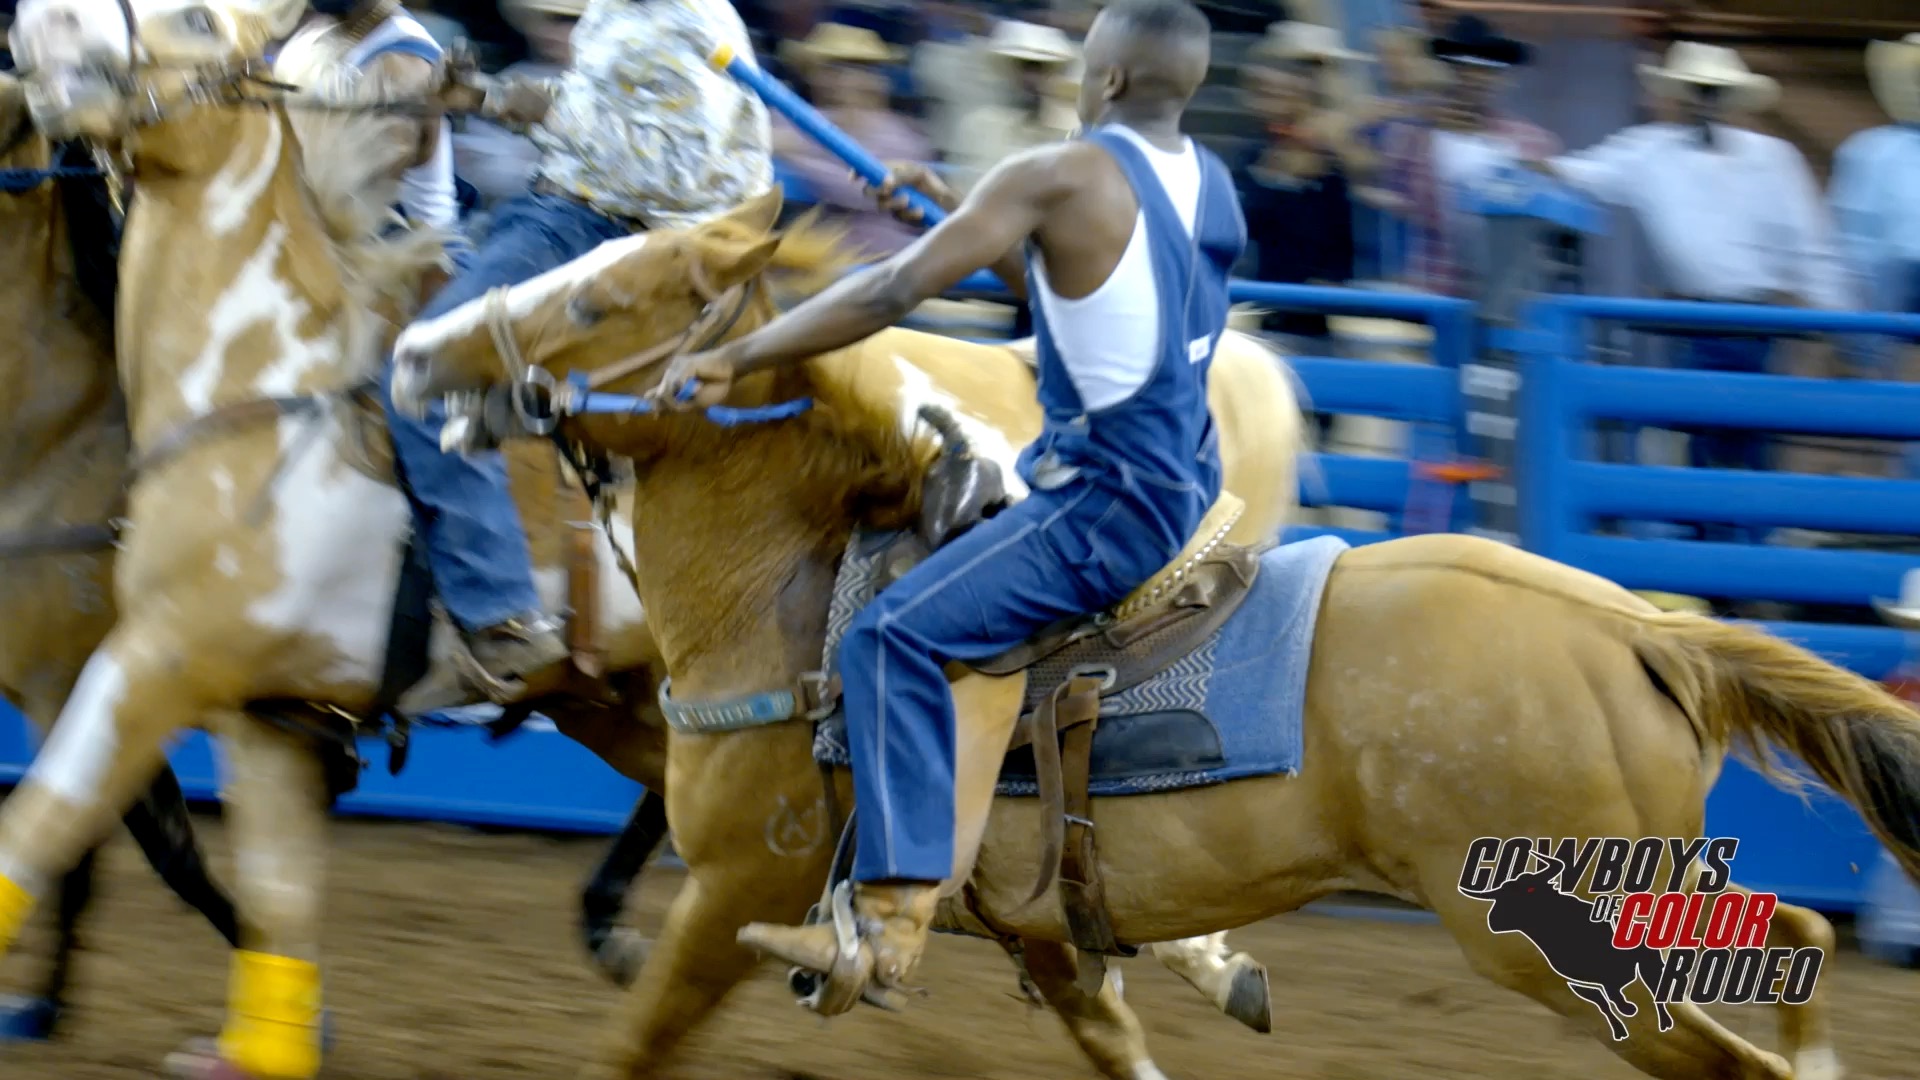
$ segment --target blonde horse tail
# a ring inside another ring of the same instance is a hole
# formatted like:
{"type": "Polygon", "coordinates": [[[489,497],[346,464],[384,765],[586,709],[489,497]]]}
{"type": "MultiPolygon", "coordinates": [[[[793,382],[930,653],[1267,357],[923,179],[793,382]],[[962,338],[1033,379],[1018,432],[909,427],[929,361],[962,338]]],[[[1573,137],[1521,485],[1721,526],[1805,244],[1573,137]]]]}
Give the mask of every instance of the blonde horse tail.
{"type": "Polygon", "coordinates": [[[1780,755],[1781,750],[1799,758],[1818,779],[1853,805],[1910,876],[1920,881],[1920,713],[1875,683],[1826,662],[1809,651],[1758,630],[1689,613],[1637,613],[1634,618],[1649,630],[1634,646],[1644,665],[1660,679],[1707,738],[1742,752],[1767,778],[1788,789],[1797,789],[1804,780],[1780,755]]]}
{"type": "Polygon", "coordinates": [[[1313,447],[1311,429],[1300,408],[1306,391],[1284,357],[1258,337],[1230,330],[1220,345],[1222,355],[1231,349],[1234,355],[1226,366],[1217,357],[1210,403],[1223,432],[1222,453],[1236,458],[1225,463],[1227,472],[1242,484],[1250,480],[1274,486],[1272,499],[1236,489],[1250,508],[1229,537],[1235,543],[1253,543],[1274,536],[1296,519],[1299,506],[1300,471],[1304,468],[1319,476],[1311,454],[1313,447]]]}

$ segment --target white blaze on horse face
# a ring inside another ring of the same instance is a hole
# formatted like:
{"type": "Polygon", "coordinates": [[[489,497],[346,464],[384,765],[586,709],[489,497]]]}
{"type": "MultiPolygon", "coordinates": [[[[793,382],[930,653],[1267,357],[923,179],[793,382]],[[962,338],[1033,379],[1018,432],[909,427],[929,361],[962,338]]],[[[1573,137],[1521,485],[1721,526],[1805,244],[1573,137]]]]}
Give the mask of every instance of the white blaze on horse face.
{"type": "Polygon", "coordinates": [[[133,36],[119,4],[108,0],[20,0],[10,36],[20,60],[39,66],[78,66],[92,56],[104,54],[116,56],[124,65],[133,62],[128,49],[133,36]]]}
{"type": "Polygon", "coordinates": [[[103,648],[90,656],[53,729],[30,767],[27,780],[43,784],[49,792],[72,805],[91,806],[98,794],[119,747],[114,716],[127,691],[124,668],[103,648]]]}
{"type": "MultiPolygon", "coordinates": [[[[277,423],[283,473],[271,488],[271,525],[278,581],[274,591],[252,599],[245,612],[259,626],[296,638],[320,639],[332,648],[333,667],[311,674],[346,684],[370,686],[379,675],[410,515],[404,496],[396,489],[369,478],[339,459],[335,430],[303,447],[310,419],[290,416],[277,423]]],[[[330,417],[320,421],[334,428],[337,422],[330,417]]]]}
{"type": "Polygon", "coordinates": [[[973,453],[998,465],[1006,492],[1015,500],[1023,499],[1030,490],[1017,473],[1018,450],[1005,433],[967,411],[963,403],[937,385],[929,374],[904,357],[896,354],[893,359],[900,378],[898,414],[903,432],[910,438],[923,434],[938,439],[919,418],[919,409],[925,405],[936,405],[951,415],[969,442],[973,453]]]}
{"type": "MultiPolygon", "coordinates": [[[[509,320],[516,324],[531,316],[550,300],[570,294],[624,260],[640,252],[650,237],[644,233],[604,242],[585,254],[506,290],[506,309],[509,320]]],[[[395,359],[420,358],[430,361],[452,346],[486,332],[486,298],[481,295],[435,317],[414,322],[399,335],[394,346],[395,359]]],[[[400,400],[402,377],[408,375],[404,369],[395,371],[395,400],[400,400]]]]}

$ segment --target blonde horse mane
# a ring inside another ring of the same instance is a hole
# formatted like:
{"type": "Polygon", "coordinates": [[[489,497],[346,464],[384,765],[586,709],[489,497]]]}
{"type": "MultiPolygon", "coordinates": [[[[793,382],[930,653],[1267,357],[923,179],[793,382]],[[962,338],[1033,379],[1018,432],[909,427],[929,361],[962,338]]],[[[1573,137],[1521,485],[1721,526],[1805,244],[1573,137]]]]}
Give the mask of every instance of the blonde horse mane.
{"type": "MultiPolygon", "coordinates": [[[[699,417],[685,417],[659,426],[659,453],[680,457],[701,448],[710,457],[734,459],[768,452],[756,436],[783,439],[779,470],[783,478],[807,492],[807,502],[873,527],[899,527],[918,509],[922,477],[937,448],[930,439],[908,437],[897,422],[897,404],[875,388],[892,385],[880,367],[892,365],[891,358],[859,344],[814,358],[798,371],[766,376],[751,393],[769,401],[812,395],[815,407],[794,420],[764,427],[720,428],[699,417]]],[[[783,301],[795,301],[825,288],[864,261],[863,253],[847,244],[845,227],[823,222],[813,210],[776,234],[778,242],[765,269],[762,315],[771,316],[776,292],[783,301]]],[[[745,223],[724,216],[696,227],[692,242],[722,246],[758,243],[768,235],[745,223]]]]}
{"type": "MultiPolygon", "coordinates": [[[[350,288],[370,305],[383,300],[411,310],[423,272],[444,264],[447,233],[433,228],[390,229],[398,220],[392,208],[399,196],[399,177],[418,147],[418,120],[411,115],[356,109],[291,108],[286,112],[300,153],[302,173],[350,288]]],[[[420,88],[404,86],[379,67],[363,72],[344,61],[345,43],[328,20],[317,20],[290,39],[275,60],[274,78],[298,86],[303,100],[354,106],[422,101],[420,88]]]]}

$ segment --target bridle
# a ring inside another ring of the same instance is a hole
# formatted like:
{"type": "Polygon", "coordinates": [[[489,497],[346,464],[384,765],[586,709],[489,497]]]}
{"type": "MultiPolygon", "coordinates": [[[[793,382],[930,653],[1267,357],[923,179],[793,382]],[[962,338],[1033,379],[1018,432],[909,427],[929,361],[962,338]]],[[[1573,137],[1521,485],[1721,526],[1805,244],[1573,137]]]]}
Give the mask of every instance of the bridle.
{"type": "MultiPolygon", "coordinates": [[[[303,88],[272,78],[270,64],[257,57],[180,67],[152,64],[152,52],[142,42],[131,0],[116,0],[127,31],[128,71],[98,73],[124,97],[136,102],[126,119],[122,137],[166,121],[183,106],[190,110],[205,107],[272,107],[340,113],[370,113],[426,117],[439,113],[439,106],[431,100],[364,103],[329,102],[300,96],[303,88]],[[187,77],[177,90],[163,95],[155,84],[154,74],[183,74],[187,77]]],[[[124,213],[125,177],[132,172],[129,156],[123,149],[117,156],[89,139],[90,149],[109,186],[116,211],[124,213]]],[[[31,68],[17,72],[31,87],[36,75],[31,68]]]]}
{"type": "MultiPolygon", "coordinates": [[[[564,416],[598,412],[634,413],[643,411],[642,398],[604,393],[606,387],[682,355],[703,351],[721,342],[731,333],[760,291],[759,275],[723,290],[715,289],[703,266],[695,262],[689,277],[693,288],[704,304],[696,319],[680,333],[612,365],[587,373],[570,374],[563,383],[545,368],[529,362],[514,333],[505,287],[493,287],[483,297],[484,319],[496,354],[507,371],[514,416],[530,435],[551,434],[564,416]]],[[[542,334],[536,333],[530,345],[535,356],[540,355],[542,334]]],[[[793,415],[790,402],[779,415],[793,415]]]]}

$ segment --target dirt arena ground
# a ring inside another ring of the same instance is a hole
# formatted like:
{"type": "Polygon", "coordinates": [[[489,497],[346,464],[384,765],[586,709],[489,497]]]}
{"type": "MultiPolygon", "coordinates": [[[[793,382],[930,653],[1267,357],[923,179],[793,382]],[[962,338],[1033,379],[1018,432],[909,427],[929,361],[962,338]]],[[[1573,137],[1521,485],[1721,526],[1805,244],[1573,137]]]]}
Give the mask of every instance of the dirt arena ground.
{"type": "MultiPolygon", "coordinates": [[[[447,827],[350,823],[339,825],[331,895],[327,993],[338,1041],[324,1075],[335,1080],[566,1080],[592,1045],[615,994],[589,970],[573,938],[574,889],[598,853],[596,841],[474,833],[447,827]]],[[[1379,1080],[1387,1077],[1587,1080],[1638,1075],[1534,1004],[1477,979],[1435,925],[1299,914],[1238,931],[1235,940],[1270,965],[1276,1000],[1276,1033],[1259,1037],[1217,1014],[1151,960],[1127,963],[1127,994],[1146,1023],[1159,1064],[1174,1078],[1286,1077],[1292,1080],[1379,1080]]],[[[682,1080],[901,1080],[906,1077],[1047,1080],[1091,1076],[1054,1020],[1015,1001],[1012,972],[996,947],[940,937],[924,976],[934,995],[897,1018],[868,1010],[825,1027],[795,1008],[771,967],[730,1001],[671,1075],[682,1080]]],[[[50,1046],[0,1047],[0,1076],[10,1080],[126,1080],[156,1076],[155,1064],[179,1041],[217,1028],[224,991],[225,954],[210,929],[166,894],[125,841],[114,842],[79,969],[76,1014],[66,1041],[50,1046]]],[[[1911,1078],[1920,1059],[1920,975],[1874,965],[1849,951],[1825,976],[1838,1005],[1839,1049],[1855,1080],[1911,1078]]],[[[675,870],[652,871],[634,917],[653,928],[681,877],[675,870]]],[[[1722,1021],[1762,1043],[1771,1042],[1772,1019],[1763,1009],[1719,1009],[1722,1021]]],[[[25,961],[15,958],[0,973],[0,986],[18,985],[25,961]]],[[[201,819],[211,850],[225,851],[217,822],[201,819]]],[[[37,952],[37,932],[21,948],[37,952]]]]}

